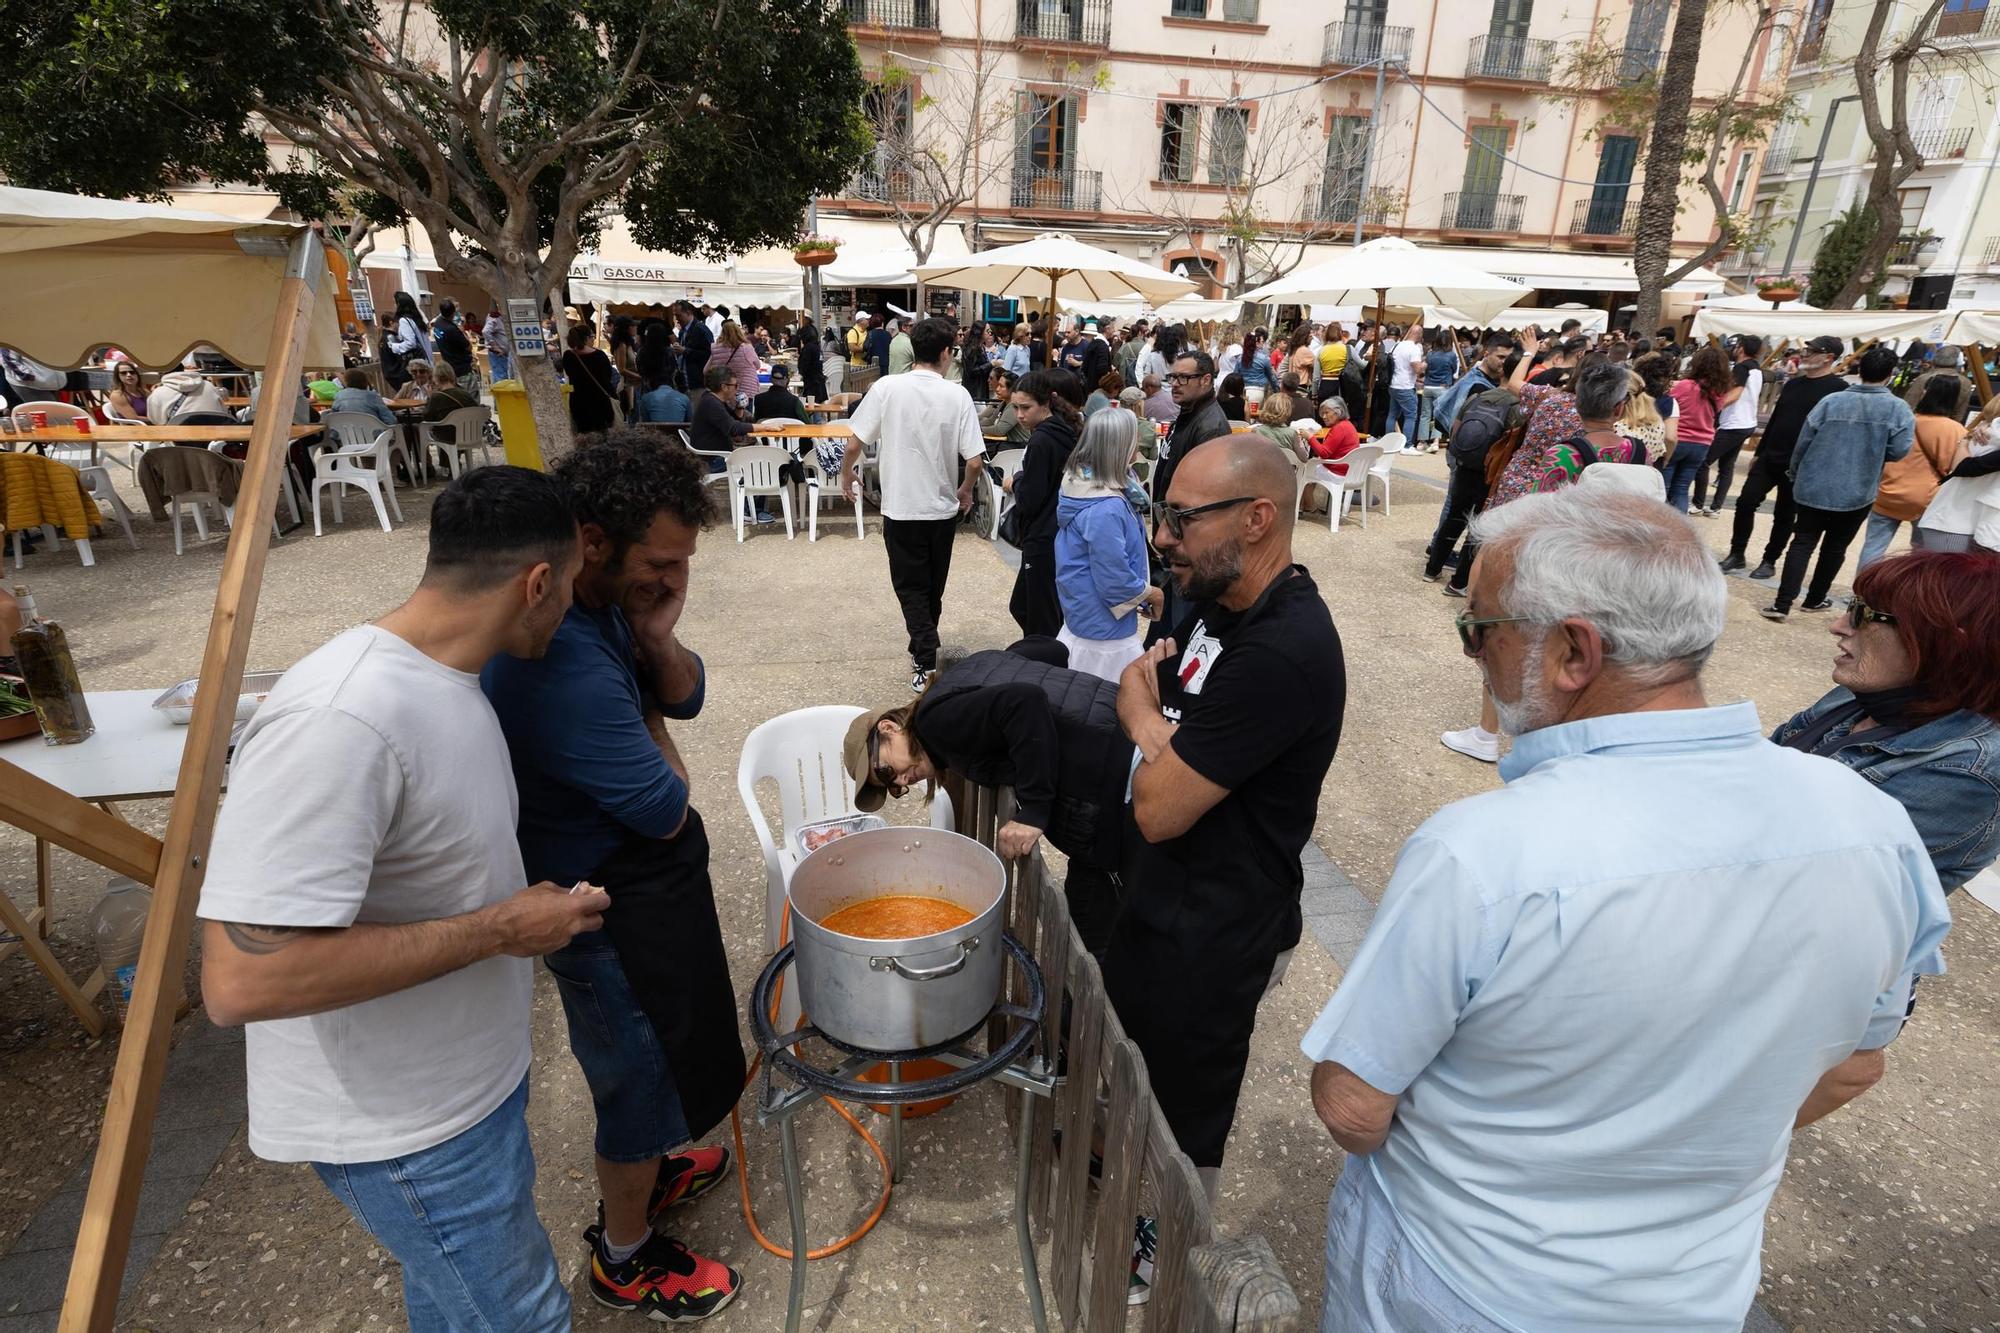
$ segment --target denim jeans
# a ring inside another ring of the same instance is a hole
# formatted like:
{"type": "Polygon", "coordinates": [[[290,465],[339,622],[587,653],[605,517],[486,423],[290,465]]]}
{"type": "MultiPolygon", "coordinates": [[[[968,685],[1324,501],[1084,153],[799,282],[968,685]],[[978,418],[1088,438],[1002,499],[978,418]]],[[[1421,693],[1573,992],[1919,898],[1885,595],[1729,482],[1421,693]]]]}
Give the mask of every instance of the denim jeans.
{"type": "Polygon", "coordinates": [[[488,356],[492,382],[497,382],[511,377],[511,367],[510,358],[507,354],[489,351],[488,356]]]}
{"type": "Polygon", "coordinates": [[[443,1143],[407,1156],[363,1164],[312,1164],[314,1171],[361,1225],[402,1265],[406,1308],[412,1333],[451,1333],[455,1330],[500,1333],[569,1330],[572,1311],[549,1238],[537,1215],[534,1200],[535,1168],[525,1118],[529,1084],[525,1076],[515,1091],[482,1121],[443,1143]]]}
{"type": "Polygon", "coordinates": [[[1890,545],[1903,522],[1888,517],[1876,511],[1871,511],[1868,517],[1862,548],[1857,568],[1865,568],[1886,556],[1890,545]]]}
{"type": "Polygon", "coordinates": [[[1685,515],[1689,511],[1690,489],[1707,458],[1709,447],[1708,443],[1694,443],[1682,442],[1664,464],[1668,503],[1685,515]]]}
{"type": "Polygon", "coordinates": [[[1396,1330],[1400,1333],[1504,1333],[1504,1328],[1454,1292],[1406,1237],[1366,1157],[1348,1157],[1329,1203],[1321,1333],[1354,1333],[1359,1330],[1396,1330]]]}
{"type": "Polygon", "coordinates": [[[1435,404],[1449,386],[1425,386],[1420,389],[1420,418],[1418,443],[1431,443],[1438,437],[1435,413],[1435,404]]]}
{"type": "Polygon", "coordinates": [[[1418,437],[1420,407],[1418,394],[1415,389],[1403,389],[1391,388],[1391,406],[1386,431],[1391,434],[1400,431],[1408,442],[1415,443],[1418,437]]]}

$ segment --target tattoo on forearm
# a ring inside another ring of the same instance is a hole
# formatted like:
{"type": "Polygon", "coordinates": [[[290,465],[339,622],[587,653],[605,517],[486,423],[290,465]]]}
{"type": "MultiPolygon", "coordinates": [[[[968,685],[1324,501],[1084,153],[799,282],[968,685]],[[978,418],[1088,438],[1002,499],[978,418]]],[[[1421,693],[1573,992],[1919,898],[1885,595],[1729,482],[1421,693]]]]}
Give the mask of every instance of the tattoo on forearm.
{"type": "Polygon", "coordinates": [[[305,933],[305,928],[253,925],[224,921],[223,927],[228,938],[241,952],[254,955],[268,955],[283,949],[305,933]]]}

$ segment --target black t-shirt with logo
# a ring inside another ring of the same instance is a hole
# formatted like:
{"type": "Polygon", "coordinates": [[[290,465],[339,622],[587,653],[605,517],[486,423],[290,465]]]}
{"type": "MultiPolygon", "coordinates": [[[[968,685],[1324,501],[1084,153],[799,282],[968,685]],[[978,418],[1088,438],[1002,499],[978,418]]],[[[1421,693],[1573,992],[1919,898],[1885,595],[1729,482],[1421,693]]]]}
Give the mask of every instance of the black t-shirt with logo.
{"type": "Polygon", "coordinates": [[[1219,956],[1266,950],[1274,923],[1282,933],[1275,948],[1289,948],[1299,940],[1300,853],[1313,832],[1323,782],[1338,743],[1345,702],[1345,670],[1340,640],[1324,601],[1304,567],[1296,566],[1242,613],[1203,603],[1181,622],[1174,637],[1180,651],[1157,668],[1162,712],[1180,724],[1170,744],[1185,764],[1230,793],[1182,836],[1153,845],[1135,836],[1125,906],[1171,936],[1210,940],[1219,956]]]}

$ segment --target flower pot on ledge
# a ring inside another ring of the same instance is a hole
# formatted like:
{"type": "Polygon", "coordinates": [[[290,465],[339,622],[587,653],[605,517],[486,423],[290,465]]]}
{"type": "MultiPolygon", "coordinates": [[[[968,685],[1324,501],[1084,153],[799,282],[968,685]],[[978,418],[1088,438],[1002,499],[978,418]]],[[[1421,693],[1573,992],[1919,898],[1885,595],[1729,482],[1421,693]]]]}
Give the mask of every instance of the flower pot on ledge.
{"type": "Polygon", "coordinates": [[[1790,284],[1784,284],[1758,288],[1759,298],[1777,304],[1799,300],[1801,294],[1801,287],[1790,284]]]}
{"type": "Polygon", "coordinates": [[[800,266],[809,268],[823,266],[833,262],[838,252],[831,250],[801,250],[794,253],[795,262],[800,266]]]}

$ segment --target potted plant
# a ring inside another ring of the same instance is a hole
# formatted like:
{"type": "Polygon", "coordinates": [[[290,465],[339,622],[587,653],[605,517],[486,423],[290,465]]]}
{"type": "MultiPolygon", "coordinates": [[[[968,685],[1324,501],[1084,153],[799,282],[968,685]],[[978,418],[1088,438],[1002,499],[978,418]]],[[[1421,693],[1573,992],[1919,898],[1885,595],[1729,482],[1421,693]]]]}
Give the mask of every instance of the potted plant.
{"type": "Polygon", "coordinates": [[[840,242],[837,238],[815,234],[803,235],[794,245],[794,261],[802,267],[816,267],[828,264],[835,259],[840,242]]]}
{"type": "Polygon", "coordinates": [[[1758,283],[1757,289],[1760,298],[1771,302],[1775,305],[1798,300],[1802,291],[1799,281],[1792,278],[1780,278],[1758,283]]]}

